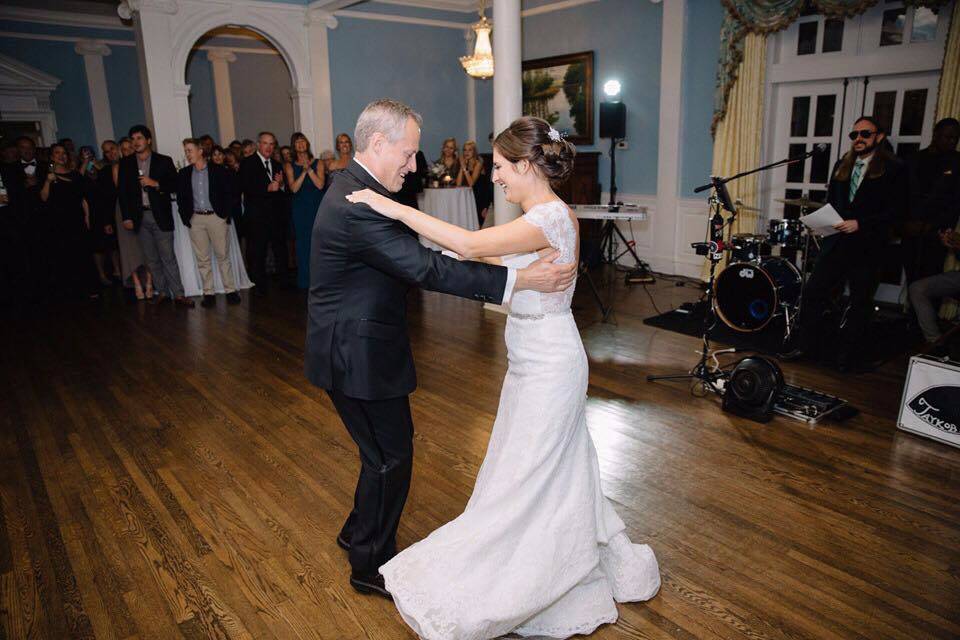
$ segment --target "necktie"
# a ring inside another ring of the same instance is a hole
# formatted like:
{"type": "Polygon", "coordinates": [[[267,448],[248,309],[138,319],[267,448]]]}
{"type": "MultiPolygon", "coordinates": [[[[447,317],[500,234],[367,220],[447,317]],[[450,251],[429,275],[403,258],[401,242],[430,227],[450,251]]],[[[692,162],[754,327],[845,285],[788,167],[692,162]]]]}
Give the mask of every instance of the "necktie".
{"type": "Polygon", "coordinates": [[[849,191],[849,201],[852,202],[860,184],[862,177],[864,162],[858,159],[855,164],[851,177],[849,191]]]}
{"type": "Polygon", "coordinates": [[[270,159],[265,159],[264,162],[264,166],[268,176],[272,182],[273,176],[271,168],[271,163],[270,159]]]}

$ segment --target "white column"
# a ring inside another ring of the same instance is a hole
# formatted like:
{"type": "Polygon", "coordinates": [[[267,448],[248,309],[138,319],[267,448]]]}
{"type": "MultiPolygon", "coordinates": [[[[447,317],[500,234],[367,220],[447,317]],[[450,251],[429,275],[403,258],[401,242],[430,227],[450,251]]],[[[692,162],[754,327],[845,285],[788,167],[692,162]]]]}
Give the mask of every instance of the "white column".
{"type": "Polygon", "coordinates": [[[225,144],[237,138],[232,100],[232,93],[229,64],[238,60],[234,52],[223,49],[212,49],[207,51],[207,58],[211,62],[219,132],[220,138],[225,144]]]}
{"type": "MultiPolygon", "coordinates": [[[[493,30],[493,48],[495,71],[493,80],[494,98],[493,130],[495,135],[509,126],[511,122],[522,115],[522,73],[521,42],[522,36],[520,0],[494,0],[493,11],[495,22],[493,30]]],[[[501,189],[494,188],[495,223],[500,224],[511,221],[521,215],[519,206],[507,202],[501,189]]]]}
{"type": "Polygon", "coordinates": [[[111,50],[105,43],[94,40],[80,40],[75,45],[75,52],[83,57],[91,108],[93,116],[96,140],[95,147],[105,140],[114,138],[114,134],[109,95],[104,68],[103,57],[110,55],[111,50]]]}
{"type": "Polygon", "coordinates": [[[180,6],[173,0],[137,0],[130,5],[139,12],[136,24],[139,43],[142,47],[143,63],[147,73],[140,81],[147,85],[145,93],[150,99],[148,118],[152,120],[154,149],[176,159],[182,157],[182,139],[192,136],[188,98],[190,86],[182,83],[184,69],[174,69],[171,60],[172,43],[176,42],[176,16],[180,6]]]}
{"type": "MultiPolygon", "coordinates": [[[[467,140],[477,141],[476,97],[476,79],[468,74],[465,74],[467,78],[466,92],[467,110],[467,140]]],[[[464,31],[464,36],[466,43],[466,55],[472,55],[475,35],[472,29],[468,29],[464,31]]]]}
{"type": "Polygon", "coordinates": [[[674,273],[679,249],[677,245],[683,236],[680,225],[679,196],[682,97],[681,84],[683,61],[683,42],[686,0],[671,0],[662,4],[663,17],[662,22],[659,118],[657,200],[655,216],[652,222],[653,235],[652,246],[661,251],[670,246],[669,254],[674,263],[674,273]]]}
{"type": "MultiPolygon", "coordinates": [[[[337,18],[328,12],[308,10],[307,28],[310,63],[310,71],[313,83],[312,92],[306,87],[300,87],[296,101],[301,101],[301,119],[308,114],[311,119],[312,127],[307,127],[301,122],[299,126],[309,137],[308,129],[312,129],[313,135],[311,142],[314,149],[318,152],[327,149],[334,149],[334,136],[332,116],[332,99],[328,35],[328,29],[335,29],[338,25],[337,18]],[[307,106],[311,103],[311,113],[307,114],[307,106]],[[312,98],[305,101],[301,98],[312,98]]],[[[295,106],[295,114],[299,111],[295,106]]]]}

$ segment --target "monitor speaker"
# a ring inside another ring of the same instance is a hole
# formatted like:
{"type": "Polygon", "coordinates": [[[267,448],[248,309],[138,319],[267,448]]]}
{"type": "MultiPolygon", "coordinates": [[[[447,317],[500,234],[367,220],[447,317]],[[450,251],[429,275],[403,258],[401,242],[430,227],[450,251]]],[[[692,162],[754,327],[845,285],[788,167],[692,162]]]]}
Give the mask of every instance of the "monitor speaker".
{"type": "Polygon", "coordinates": [[[625,103],[620,102],[600,102],[599,126],[600,128],[599,138],[610,138],[625,139],[626,111],[625,103]]]}
{"type": "Polygon", "coordinates": [[[783,389],[784,381],[782,373],[778,365],[769,359],[757,356],[751,356],[743,359],[736,364],[725,386],[722,405],[723,410],[758,422],[767,422],[772,418],[775,402],[783,389]]]}

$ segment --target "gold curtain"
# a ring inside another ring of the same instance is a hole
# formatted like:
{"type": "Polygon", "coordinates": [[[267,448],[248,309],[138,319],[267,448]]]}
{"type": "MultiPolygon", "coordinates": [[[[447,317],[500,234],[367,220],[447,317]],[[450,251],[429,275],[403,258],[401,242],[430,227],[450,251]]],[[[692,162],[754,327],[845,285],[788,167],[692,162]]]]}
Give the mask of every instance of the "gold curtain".
{"type": "MultiPolygon", "coordinates": [[[[750,33],[745,35],[743,57],[737,69],[737,78],[730,92],[725,115],[717,125],[713,149],[712,174],[728,177],[742,171],[757,167],[761,164],[761,134],[763,130],[764,98],[766,62],[766,35],[750,33]]],[[[728,183],[727,187],[732,199],[741,201],[748,206],[759,207],[759,173],[728,183]]],[[[740,211],[733,227],[732,233],[755,233],[758,220],[757,212],[740,211]]],[[[704,276],[709,273],[709,264],[704,265],[704,276]]]]}
{"type": "MultiPolygon", "coordinates": [[[[944,56],[938,96],[936,116],[937,120],[948,117],[960,118],[960,0],[954,4],[944,56]]],[[[940,310],[940,318],[951,320],[957,316],[960,303],[954,299],[947,299],[942,304],[940,310]]],[[[952,252],[947,258],[944,267],[944,271],[951,271],[960,270],[960,262],[952,252]]],[[[955,229],[960,233],[960,221],[955,229]]]]}

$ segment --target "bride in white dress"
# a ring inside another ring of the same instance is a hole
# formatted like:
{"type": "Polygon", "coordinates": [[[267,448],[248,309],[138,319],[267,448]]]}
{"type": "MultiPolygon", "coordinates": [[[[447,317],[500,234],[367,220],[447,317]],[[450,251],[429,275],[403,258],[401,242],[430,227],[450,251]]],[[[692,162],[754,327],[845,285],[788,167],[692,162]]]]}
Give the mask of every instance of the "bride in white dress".
{"type": "MultiPolygon", "coordinates": [[[[489,444],[472,496],[462,514],[396,556],[379,569],[402,617],[425,640],[485,640],[509,634],[562,638],[589,633],[619,617],[615,603],[649,600],[659,591],[659,567],[650,546],[630,542],[623,522],[602,494],[597,455],[584,418],[589,364],[570,308],[573,286],[554,295],[521,290],[511,297],[505,334],[509,363],[489,444]]],[[[570,209],[553,193],[549,183],[563,180],[571,173],[575,149],[542,119],[525,117],[515,121],[495,140],[493,181],[503,187],[507,200],[520,204],[526,215],[508,224],[471,233],[367,190],[347,196],[353,202],[364,202],[382,214],[397,219],[430,240],[463,256],[522,268],[537,258],[537,250],[557,250],[556,263],[568,263],[578,258],[578,224],[570,209]]]]}

